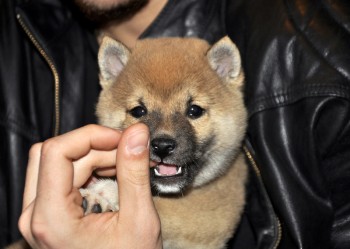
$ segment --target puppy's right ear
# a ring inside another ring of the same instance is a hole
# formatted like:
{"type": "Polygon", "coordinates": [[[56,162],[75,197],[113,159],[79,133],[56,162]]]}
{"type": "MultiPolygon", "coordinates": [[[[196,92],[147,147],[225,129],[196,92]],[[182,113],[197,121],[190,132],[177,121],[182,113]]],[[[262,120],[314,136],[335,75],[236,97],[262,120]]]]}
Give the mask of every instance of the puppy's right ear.
{"type": "Polygon", "coordinates": [[[121,43],[116,41],[113,39],[106,36],[103,38],[98,54],[98,61],[100,72],[100,83],[102,88],[106,88],[110,86],[116,79],[127,63],[130,55],[130,51],[121,43]]]}

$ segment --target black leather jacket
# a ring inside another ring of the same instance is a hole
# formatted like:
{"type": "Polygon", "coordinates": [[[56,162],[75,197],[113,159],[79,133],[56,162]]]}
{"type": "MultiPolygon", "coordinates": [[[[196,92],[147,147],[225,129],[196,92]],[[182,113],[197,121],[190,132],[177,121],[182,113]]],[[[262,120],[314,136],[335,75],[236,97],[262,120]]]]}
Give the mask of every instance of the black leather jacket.
{"type": "MultiPolygon", "coordinates": [[[[163,36],[198,36],[212,43],[227,34],[235,41],[241,51],[246,77],[245,97],[249,115],[249,127],[244,150],[251,169],[246,208],[237,234],[229,243],[228,248],[350,248],[350,6],[347,0],[216,0],[171,0],[151,26],[145,31],[141,38],[163,36]]],[[[71,1],[45,0],[28,1],[0,0],[0,221],[0,248],[18,238],[17,221],[21,211],[21,204],[28,150],[32,144],[95,121],[94,108],[99,90],[96,58],[97,46],[93,33],[81,19],[78,13],[69,6],[71,1]]]]}

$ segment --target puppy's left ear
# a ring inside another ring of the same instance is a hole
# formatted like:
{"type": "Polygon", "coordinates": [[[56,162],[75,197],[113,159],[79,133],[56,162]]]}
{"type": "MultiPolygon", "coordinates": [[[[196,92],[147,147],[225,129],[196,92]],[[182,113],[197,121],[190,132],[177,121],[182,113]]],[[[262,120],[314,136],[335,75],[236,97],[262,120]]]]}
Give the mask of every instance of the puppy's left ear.
{"type": "Polygon", "coordinates": [[[235,85],[240,86],[243,84],[244,78],[241,63],[241,58],[238,50],[235,44],[231,40],[227,35],[217,42],[211,47],[207,53],[207,58],[209,63],[211,67],[218,75],[224,82],[235,85]]]}
{"type": "Polygon", "coordinates": [[[98,61],[100,72],[100,83],[102,88],[106,88],[110,86],[116,80],[120,73],[124,68],[128,61],[130,56],[130,51],[122,43],[118,42],[113,39],[106,36],[103,38],[98,54],[98,61]]]}

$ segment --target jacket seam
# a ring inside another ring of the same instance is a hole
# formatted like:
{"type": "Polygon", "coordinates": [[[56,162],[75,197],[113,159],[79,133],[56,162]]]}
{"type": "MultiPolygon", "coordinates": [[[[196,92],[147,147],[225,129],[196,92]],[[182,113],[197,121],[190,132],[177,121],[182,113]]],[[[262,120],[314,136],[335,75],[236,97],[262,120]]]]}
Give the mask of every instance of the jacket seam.
{"type": "Polygon", "coordinates": [[[338,97],[350,99],[350,87],[343,85],[339,85],[335,86],[330,84],[324,85],[326,84],[314,84],[312,85],[305,86],[299,87],[295,87],[294,89],[290,89],[284,92],[278,93],[267,97],[261,98],[255,101],[250,105],[248,106],[249,116],[251,116],[256,113],[264,110],[282,106],[294,103],[308,97],[338,97]],[[319,89],[315,89],[316,86],[319,89]]]}

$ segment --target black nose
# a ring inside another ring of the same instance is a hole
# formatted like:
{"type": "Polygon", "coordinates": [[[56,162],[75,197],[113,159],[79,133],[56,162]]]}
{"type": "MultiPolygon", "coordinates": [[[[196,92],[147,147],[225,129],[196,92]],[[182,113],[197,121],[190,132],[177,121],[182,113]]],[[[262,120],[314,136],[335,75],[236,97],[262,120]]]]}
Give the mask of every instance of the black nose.
{"type": "Polygon", "coordinates": [[[151,148],[154,154],[160,157],[160,159],[163,159],[168,156],[173,152],[176,147],[176,141],[172,139],[166,138],[156,138],[151,141],[151,148]]]}

